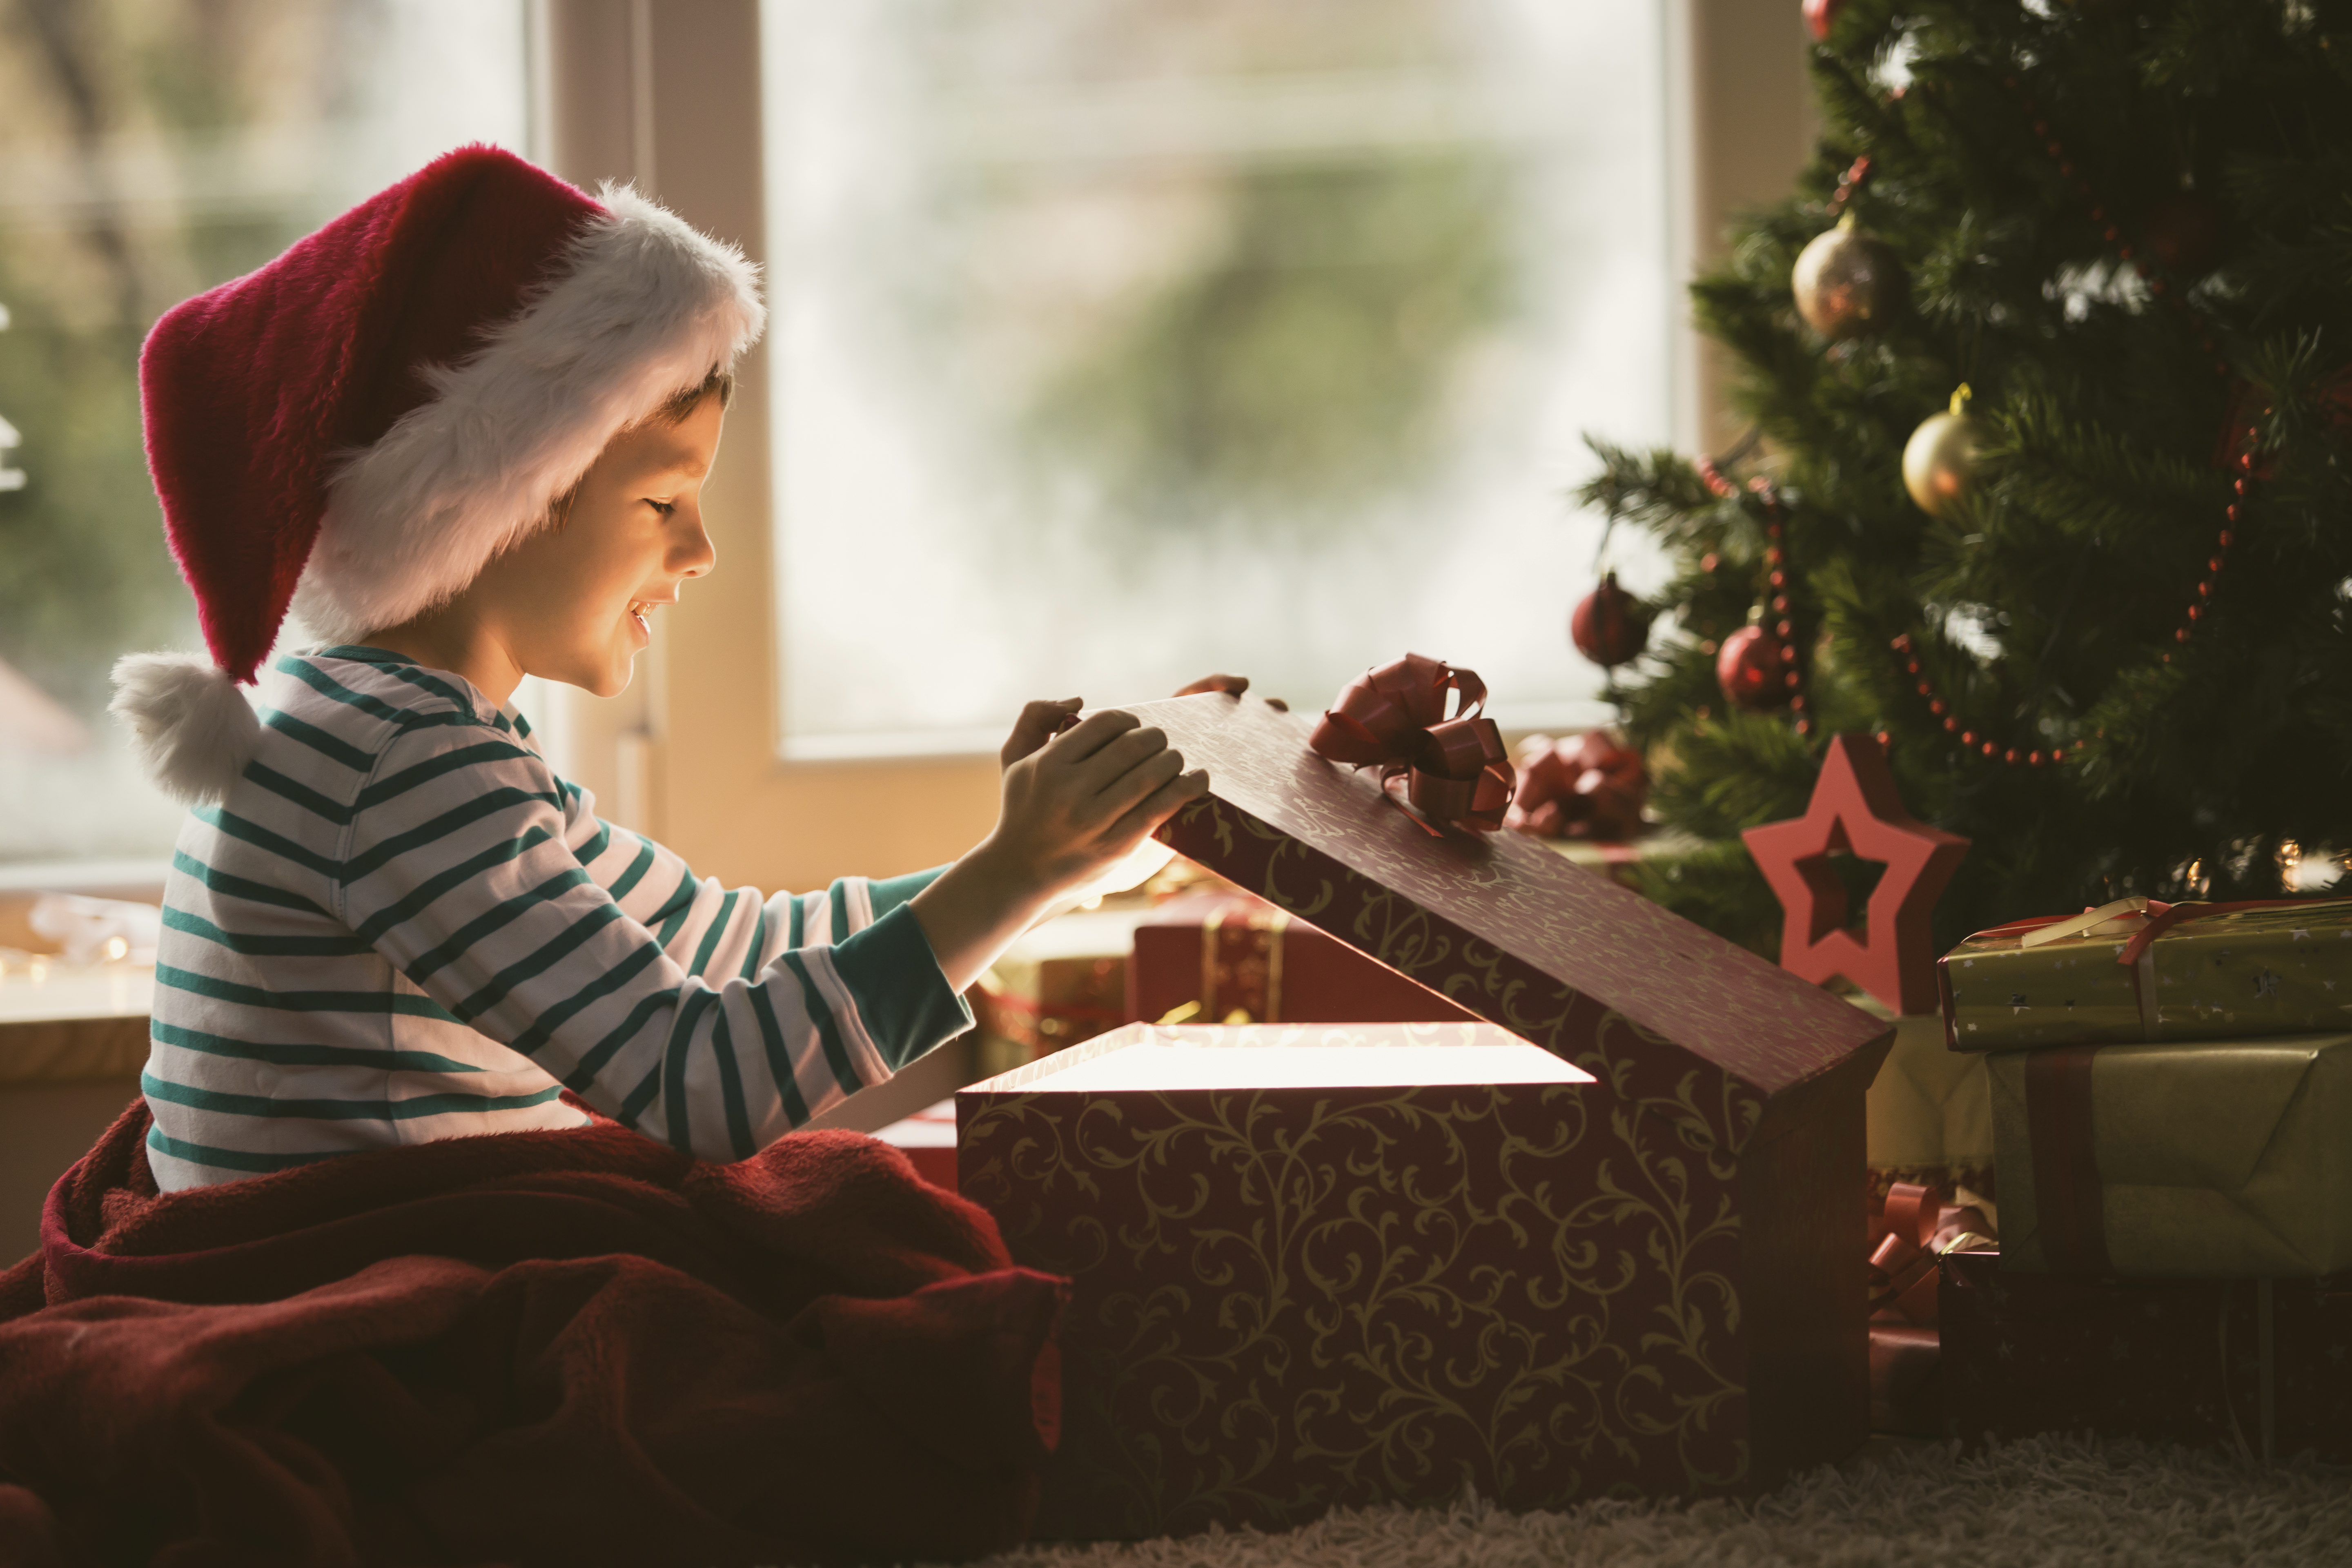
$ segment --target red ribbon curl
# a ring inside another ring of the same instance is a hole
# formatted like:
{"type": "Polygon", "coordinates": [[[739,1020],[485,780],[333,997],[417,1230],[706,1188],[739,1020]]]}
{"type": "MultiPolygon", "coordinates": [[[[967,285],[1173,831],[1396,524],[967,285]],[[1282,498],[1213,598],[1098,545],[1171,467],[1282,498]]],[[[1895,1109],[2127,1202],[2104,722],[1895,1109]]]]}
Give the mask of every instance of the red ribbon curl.
{"type": "Polygon", "coordinates": [[[1405,797],[1423,816],[1437,824],[1459,824],[1486,832],[1499,830],[1516,788],[1514,773],[1494,721],[1480,715],[1487,690],[1476,674],[1410,652],[1398,660],[1369,671],[1344,688],[1318,721],[1308,742],[1312,750],[1329,760],[1354,766],[1379,766],[1383,785],[1402,774],[1406,780],[1405,797]],[[1458,698],[1454,717],[1445,716],[1449,690],[1458,698]]]}

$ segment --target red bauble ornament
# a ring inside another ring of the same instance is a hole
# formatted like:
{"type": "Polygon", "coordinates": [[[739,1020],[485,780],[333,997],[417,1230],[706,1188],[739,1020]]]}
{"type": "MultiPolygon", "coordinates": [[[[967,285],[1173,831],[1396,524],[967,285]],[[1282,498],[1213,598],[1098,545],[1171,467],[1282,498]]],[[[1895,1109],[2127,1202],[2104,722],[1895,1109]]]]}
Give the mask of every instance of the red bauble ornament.
{"type": "Polygon", "coordinates": [[[1640,833],[1648,784],[1642,757],[1608,731],[1594,730],[1575,740],[1556,740],[1545,735],[1529,735],[1517,746],[1517,785],[1505,825],[1546,837],[1622,840],[1640,833]]]}
{"type": "Polygon", "coordinates": [[[1612,668],[1637,658],[1645,647],[1652,615],[1638,598],[1619,586],[1613,572],[1605,574],[1600,585],[1578,603],[1571,614],[1570,629],[1572,644],[1584,657],[1604,668],[1612,668]]]}
{"type": "Polygon", "coordinates": [[[2225,211],[2217,201],[2195,192],[2182,192],[2160,200],[2150,209],[2141,226],[2145,249],[2165,272],[2183,281],[2198,279],[2213,271],[2226,251],[2228,235],[2225,211]]]}
{"type": "Polygon", "coordinates": [[[1716,660],[1718,679],[1726,699],[1739,709],[1759,710],[1784,706],[1791,693],[1787,677],[1793,672],[1780,641],[1759,625],[1738,629],[1723,640],[1716,660]]]}
{"type": "Polygon", "coordinates": [[[1904,807],[1882,749],[1867,735],[1833,737],[1805,816],[1747,830],[1742,836],[1785,910],[1781,966],[1815,983],[1842,975],[1902,1015],[1934,1013],[1937,1003],[1930,917],[1936,901],[1969,846],[1968,839],[1919,824],[1904,807]],[[1868,901],[1866,935],[1859,941],[1849,931],[1847,897],[1829,858],[1841,852],[1884,863],[1885,869],[1868,901]]]}
{"type": "Polygon", "coordinates": [[[1818,42],[1825,42],[1842,6],[1842,0],[1802,0],[1802,16],[1813,38],[1818,42]]]}

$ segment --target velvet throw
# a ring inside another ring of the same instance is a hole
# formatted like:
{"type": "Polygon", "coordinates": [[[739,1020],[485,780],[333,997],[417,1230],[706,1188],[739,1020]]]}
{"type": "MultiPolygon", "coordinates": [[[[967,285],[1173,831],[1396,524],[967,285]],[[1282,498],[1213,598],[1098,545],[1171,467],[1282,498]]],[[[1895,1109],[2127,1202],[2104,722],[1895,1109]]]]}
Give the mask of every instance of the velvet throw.
{"type": "Polygon", "coordinates": [[[233,1184],[159,1194],[143,1156],[148,1111],[136,1101],[49,1195],[40,1252],[0,1277],[0,1561],[22,1568],[105,1563],[241,1564],[730,1563],[969,1558],[1022,1540],[1034,1512],[1036,1468],[1057,1436],[1059,1279],[1012,1267],[994,1224],[978,1207],[921,1182],[898,1151],[846,1131],[793,1134],[737,1165],[703,1165],[614,1126],[464,1139],[352,1155],[233,1184]]]}

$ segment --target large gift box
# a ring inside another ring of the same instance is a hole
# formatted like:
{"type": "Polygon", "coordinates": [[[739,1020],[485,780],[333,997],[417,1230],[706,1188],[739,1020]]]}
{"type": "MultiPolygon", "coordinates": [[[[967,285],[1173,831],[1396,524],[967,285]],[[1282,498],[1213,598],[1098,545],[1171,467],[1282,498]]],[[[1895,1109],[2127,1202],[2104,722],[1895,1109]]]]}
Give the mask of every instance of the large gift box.
{"type": "Polygon", "coordinates": [[[2205,905],[2127,899],[2063,920],[2021,921],[1971,936],[1938,962],[1938,981],[1949,1042],[1955,1049],[1979,1051],[2074,1044],[2173,1042],[2313,1032],[2352,1026],[2352,900],[2205,905]]]}
{"type": "Polygon", "coordinates": [[[1941,1377],[1948,1434],[1972,1441],[2010,1439],[2044,1432],[2084,1432],[2223,1450],[2244,1458],[2268,1460],[2308,1453],[2332,1464],[2352,1461],[2352,1280],[2067,1279],[2006,1268],[2002,1252],[1954,1252],[1943,1257],[1941,1377]]]}
{"type": "Polygon", "coordinates": [[[1996,1054],[1989,1058],[2004,1253],[2011,1268],[2088,1275],[2200,1277],[2316,1276],[2352,1271],[2352,1158],[2347,1158],[2347,1129],[2352,1129],[2352,1033],[2166,1046],[2072,1047],[1996,1054]]]}
{"type": "Polygon", "coordinates": [[[1244,891],[1206,889],[1180,897],[1142,917],[1134,927],[1127,973],[1126,1016],[1139,1021],[1225,1022],[1462,1022],[1476,1016],[1276,905],[1244,891]]]}
{"type": "Polygon", "coordinates": [[[1408,812],[1377,780],[1315,755],[1307,722],[1254,700],[1210,694],[1138,707],[1212,782],[1161,833],[1182,854],[1576,1069],[1508,1081],[1485,1058],[1495,1036],[1442,1024],[1458,1068],[1399,1074],[1393,1027],[1318,1037],[1312,1079],[1268,1079],[1252,1062],[1270,1037],[1244,1028],[1209,1038],[1138,1025],[960,1093],[960,1190],[994,1214],[1017,1259],[1075,1279],[1063,1334],[1066,1437],[1045,1480],[1039,1527],[1046,1535],[1134,1537],[1223,1526],[1287,1527],[1340,1503],[1450,1503],[1467,1487],[1509,1508],[1545,1508],[1595,1495],[1689,1495],[1748,1490],[1852,1451],[1868,1429],[1867,1300],[1860,1286],[1864,1093],[1889,1036],[1885,1025],[1516,834],[1476,834],[1408,812]]]}

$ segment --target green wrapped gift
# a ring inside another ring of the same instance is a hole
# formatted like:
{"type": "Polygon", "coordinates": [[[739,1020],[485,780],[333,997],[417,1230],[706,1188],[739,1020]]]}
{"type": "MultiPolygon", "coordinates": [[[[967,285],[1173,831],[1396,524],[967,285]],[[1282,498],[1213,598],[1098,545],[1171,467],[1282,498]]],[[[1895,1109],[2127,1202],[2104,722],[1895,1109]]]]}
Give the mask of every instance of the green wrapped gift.
{"type": "Polygon", "coordinates": [[[2315,1277],[2352,1271],[2352,1033],[2180,1044],[2077,1047],[1993,1054],[1989,1058],[2004,1268],[2084,1275],[2195,1278],[2315,1277]]]}
{"type": "Polygon", "coordinates": [[[1973,935],[1937,962],[1948,1043],[1958,1050],[2000,1050],[2062,1045],[2239,1038],[2352,1027],[2352,900],[2198,904],[2129,899],[2059,921],[2029,921],[1973,935]]]}

